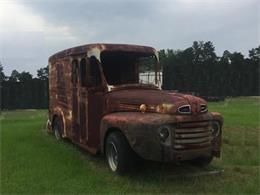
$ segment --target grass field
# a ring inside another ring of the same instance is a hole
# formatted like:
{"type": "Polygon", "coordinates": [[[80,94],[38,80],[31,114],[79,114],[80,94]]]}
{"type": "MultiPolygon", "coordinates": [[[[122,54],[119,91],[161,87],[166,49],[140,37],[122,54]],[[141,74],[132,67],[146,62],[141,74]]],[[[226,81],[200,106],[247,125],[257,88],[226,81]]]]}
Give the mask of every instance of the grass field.
{"type": "Polygon", "coordinates": [[[221,159],[215,159],[208,168],[200,168],[185,164],[180,166],[174,165],[165,165],[148,162],[144,163],[138,172],[123,176],[114,175],[109,169],[104,158],[99,156],[93,156],[81,150],[77,147],[69,142],[57,142],[54,137],[46,133],[44,129],[47,116],[47,111],[43,110],[34,110],[2,112],[0,118],[1,132],[1,162],[1,179],[0,194],[18,194],[22,193],[31,194],[69,194],[104,193],[115,194],[130,193],[134,194],[139,193],[149,193],[206,194],[259,194],[260,170],[260,150],[259,146],[260,136],[259,118],[260,98],[251,98],[240,98],[228,99],[224,102],[218,103],[209,103],[210,110],[221,112],[225,120],[225,125],[223,131],[223,150],[221,159]],[[220,174],[214,175],[198,175],[206,170],[223,170],[225,171],[220,174]]]}

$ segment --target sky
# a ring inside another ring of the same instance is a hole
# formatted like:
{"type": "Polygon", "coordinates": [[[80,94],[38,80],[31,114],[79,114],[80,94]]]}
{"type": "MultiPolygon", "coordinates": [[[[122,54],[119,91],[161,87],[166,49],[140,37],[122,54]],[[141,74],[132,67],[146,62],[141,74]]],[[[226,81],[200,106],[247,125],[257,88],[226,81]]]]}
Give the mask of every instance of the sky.
{"type": "Polygon", "coordinates": [[[36,76],[38,68],[45,67],[48,63],[48,57],[57,52],[64,49],[80,45],[91,43],[125,43],[151,46],[157,49],[184,49],[191,46],[194,41],[212,41],[215,47],[217,55],[221,56],[224,50],[228,50],[231,52],[238,51],[247,56],[249,50],[256,47],[260,44],[260,0],[79,0],[75,1],[71,0],[0,0],[0,60],[3,66],[6,75],[10,75],[12,70],[24,71],[28,71],[36,76]]]}

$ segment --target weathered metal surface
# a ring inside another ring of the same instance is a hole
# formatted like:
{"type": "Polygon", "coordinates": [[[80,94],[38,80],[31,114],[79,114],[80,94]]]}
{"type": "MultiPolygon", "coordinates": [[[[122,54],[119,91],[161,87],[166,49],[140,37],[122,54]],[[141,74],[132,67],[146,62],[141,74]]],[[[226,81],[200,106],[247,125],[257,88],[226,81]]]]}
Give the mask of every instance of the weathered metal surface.
{"type": "MultiPolygon", "coordinates": [[[[101,144],[106,136],[106,130],[113,128],[120,129],[125,135],[134,151],[142,157],[149,160],[160,161],[168,161],[185,160],[193,158],[200,155],[207,155],[211,154],[212,150],[211,140],[211,136],[204,138],[206,140],[198,140],[197,138],[188,140],[196,143],[178,143],[174,138],[178,124],[192,124],[197,129],[198,126],[205,125],[206,120],[208,124],[215,118],[209,113],[198,115],[192,115],[177,117],[173,115],[165,114],[154,113],[126,112],[116,112],[107,115],[102,118],[101,125],[101,144]],[[160,141],[158,134],[159,128],[166,124],[170,127],[171,144],[165,144],[160,141]],[[181,144],[182,148],[176,148],[176,146],[181,144]],[[164,152],[162,155],[162,149],[163,148],[164,152]],[[183,150],[176,150],[181,149],[183,150]]],[[[214,150],[218,151],[221,149],[216,147],[214,150]]],[[[189,126],[188,130],[192,130],[191,126],[189,126]]],[[[207,128],[209,132],[209,127],[207,127],[207,128]]]]}
{"type": "Polygon", "coordinates": [[[157,86],[139,84],[131,85],[119,85],[110,90],[105,78],[102,65],[102,56],[104,52],[127,52],[133,55],[157,55],[155,48],[133,45],[101,44],[91,44],[68,49],[60,52],[54,55],[49,58],[49,89],[50,93],[49,112],[49,120],[48,127],[50,128],[54,118],[58,117],[62,120],[63,132],[62,137],[66,137],[93,153],[104,152],[104,143],[107,134],[112,130],[117,130],[122,132],[135,152],[144,158],[157,161],[174,161],[191,159],[203,155],[209,156],[212,152],[215,156],[220,156],[221,136],[221,130],[218,137],[212,138],[210,131],[211,125],[211,121],[219,121],[222,127],[223,120],[219,113],[209,113],[201,108],[207,104],[203,99],[194,96],[175,93],[171,93],[160,90],[157,86]],[[170,130],[170,139],[163,143],[158,136],[159,130],[163,126],[167,126],[170,130]],[[181,114],[179,108],[188,104],[189,113],[181,114]],[[83,75],[88,73],[90,76],[83,75]],[[139,109],[142,104],[142,110],[139,109]]]}
{"type": "Polygon", "coordinates": [[[136,89],[130,88],[125,87],[124,89],[122,86],[121,90],[115,91],[111,91],[113,92],[107,94],[106,103],[108,106],[108,112],[123,111],[138,111],[141,104],[147,104],[148,108],[147,112],[158,112],[168,114],[177,114],[177,110],[180,106],[190,104],[192,109],[192,115],[201,114],[199,105],[207,103],[203,99],[196,97],[188,95],[184,95],[175,93],[168,93],[165,91],[160,90],[151,88],[146,88],[142,89],[140,86],[136,89]],[[165,104],[165,109],[158,108],[158,106],[165,104]]]}
{"type": "Polygon", "coordinates": [[[155,54],[158,58],[158,55],[155,49],[151,47],[135,45],[119,44],[105,44],[99,43],[101,44],[92,44],[84,45],[68,49],[64,50],[53,55],[49,58],[49,61],[53,61],[59,59],[64,58],[68,56],[83,55],[88,55],[88,57],[93,56],[95,56],[99,61],[100,59],[100,53],[104,51],[109,51],[113,52],[118,51],[133,52],[138,53],[155,54]]]}

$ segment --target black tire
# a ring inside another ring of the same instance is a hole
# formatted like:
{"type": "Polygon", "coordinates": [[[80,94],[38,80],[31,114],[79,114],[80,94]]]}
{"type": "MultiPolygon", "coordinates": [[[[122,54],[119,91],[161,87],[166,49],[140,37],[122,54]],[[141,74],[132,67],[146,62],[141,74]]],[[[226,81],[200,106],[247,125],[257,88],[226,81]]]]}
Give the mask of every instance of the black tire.
{"type": "Polygon", "coordinates": [[[136,155],[130,146],[128,142],[122,133],[118,132],[113,132],[108,135],[108,136],[106,140],[105,151],[108,164],[111,170],[116,173],[121,174],[128,172],[133,168],[136,162],[136,155]]]}
{"type": "Polygon", "coordinates": [[[209,165],[213,159],[213,158],[212,154],[211,156],[204,156],[196,158],[192,160],[191,161],[192,164],[196,166],[199,166],[204,167],[209,165]]]}
{"type": "Polygon", "coordinates": [[[53,122],[53,133],[56,139],[58,140],[62,140],[62,135],[63,129],[62,124],[59,118],[57,117],[56,117],[53,122]]]}

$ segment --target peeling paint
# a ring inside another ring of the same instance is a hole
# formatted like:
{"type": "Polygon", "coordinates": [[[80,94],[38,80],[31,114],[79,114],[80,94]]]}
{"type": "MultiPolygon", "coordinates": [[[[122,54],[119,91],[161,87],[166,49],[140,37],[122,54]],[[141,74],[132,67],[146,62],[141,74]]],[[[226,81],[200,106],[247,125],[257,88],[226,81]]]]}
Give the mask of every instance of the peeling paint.
{"type": "Polygon", "coordinates": [[[100,62],[101,62],[100,55],[102,50],[96,47],[94,48],[93,48],[89,51],[87,53],[87,57],[89,58],[93,56],[100,62]]]}

